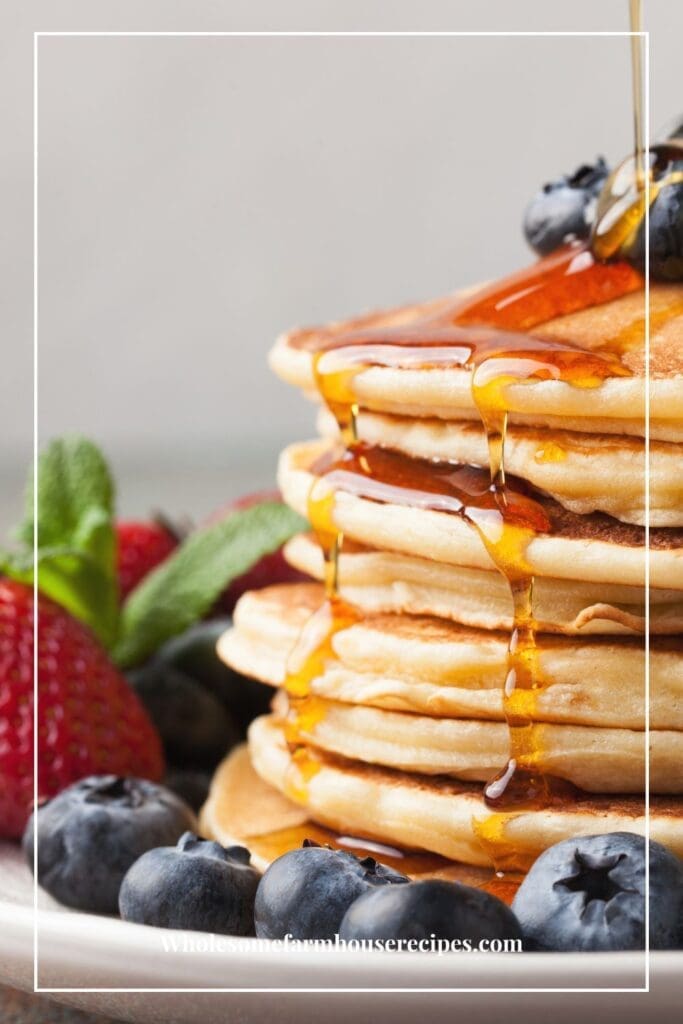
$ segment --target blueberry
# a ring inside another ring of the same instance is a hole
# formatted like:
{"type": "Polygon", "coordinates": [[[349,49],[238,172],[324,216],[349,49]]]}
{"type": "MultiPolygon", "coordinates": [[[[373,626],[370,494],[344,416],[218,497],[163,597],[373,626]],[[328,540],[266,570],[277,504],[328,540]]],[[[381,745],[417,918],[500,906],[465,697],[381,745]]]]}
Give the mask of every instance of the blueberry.
{"type": "Polygon", "coordinates": [[[144,780],[106,775],[88,777],[72,785],[36,810],[27,825],[23,840],[23,847],[30,868],[34,867],[34,834],[37,835],[38,861],[38,879],[41,886],[63,904],[92,913],[117,913],[120,884],[129,867],[146,851],[159,845],[175,842],[184,831],[195,826],[194,816],[190,808],[167,788],[144,780]]]}
{"type": "Polygon", "coordinates": [[[255,913],[256,935],[265,938],[282,938],[287,934],[300,939],[316,939],[333,938],[338,931],[343,917],[351,903],[365,892],[376,887],[409,882],[406,877],[368,856],[361,860],[351,853],[310,844],[285,854],[273,862],[263,875],[256,894],[255,913]]]}
{"type": "Polygon", "coordinates": [[[169,667],[155,659],[142,667],[129,672],[128,678],[145,706],[161,737],[167,762],[172,765],[184,768],[212,769],[240,739],[240,733],[223,706],[214,695],[185,673],[169,667]]]}
{"type": "Polygon", "coordinates": [[[165,786],[187,803],[197,814],[207,799],[211,780],[211,776],[208,773],[196,770],[188,770],[171,768],[167,773],[163,781],[165,786]]]}
{"type": "Polygon", "coordinates": [[[230,705],[235,694],[233,690],[224,685],[226,675],[231,675],[231,671],[221,662],[216,653],[216,645],[222,634],[232,626],[232,620],[229,616],[197,623],[182,633],[166,641],[158,650],[156,656],[161,664],[181,671],[195,679],[212,692],[223,704],[230,705]]]}
{"type": "Polygon", "coordinates": [[[595,210],[596,201],[608,174],[608,168],[603,158],[599,157],[594,165],[581,165],[572,176],[564,176],[553,182],[544,185],[531,201],[525,212],[523,226],[525,236],[532,249],[540,255],[547,255],[570,240],[588,238],[595,210]]]}
{"type": "Polygon", "coordinates": [[[260,875],[250,864],[249,850],[238,846],[226,848],[215,842],[201,839],[187,831],[175,845],[150,850],[138,859],[128,871],[121,886],[119,901],[120,914],[124,920],[166,928],[183,929],[245,936],[254,934],[253,917],[255,895],[260,875]]]}
{"type": "Polygon", "coordinates": [[[519,925],[511,910],[500,900],[482,890],[449,881],[430,879],[405,886],[371,890],[359,897],[348,909],[341,923],[339,934],[342,939],[395,940],[418,940],[431,938],[469,942],[474,949],[481,940],[502,939],[522,939],[519,925]]]}
{"type": "MultiPolygon", "coordinates": [[[[540,950],[582,951],[637,950],[645,947],[645,879],[646,845],[643,837],[625,831],[565,840],[549,848],[536,860],[518,891],[513,904],[528,947],[540,950]]],[[[659,843],[650,842],[650,944],[653,949],[673,948],[680,943],[683,914],[683,863],[659,843]]]]}
{"type": "MultiPolygon", "coordinates": [[[[675,180],[683,177],[683,144],[661,144],[652,148],[654,182],[658,189],[651,204],[649,214],[650,274],[653,279],[673,281],[683,280],[683,180],[675,180]],[[665,185],[668,178],[672,182],[665,185]]],[[[644,269],[645,240],[645,224],[643,219],[640,225],[634,243],[624,254],[637,268],[644,269]]]]}
{"type": "MultiPolygon", "coordinates": [[[[683,181],[663,187],[654,201],[650,209],[650,275],[657,280],[683,281],[683,181]]],[[[683,160],[679,167],[683,170],[683,160]]]]}
{"type": "Polygon", "coordinates": [[[169,640],[157,651],[155,660],[158,664],[178,670],[194,679],[215,696],[227,711],[240,730],[244,732],[253,718],[268,711],[272,695],[272,688],[235,672],[221,661],[216,652],[216,645],[220,637],[232,624],[232,618],[224,616],[196,624],[181,634],[169,640]]]}

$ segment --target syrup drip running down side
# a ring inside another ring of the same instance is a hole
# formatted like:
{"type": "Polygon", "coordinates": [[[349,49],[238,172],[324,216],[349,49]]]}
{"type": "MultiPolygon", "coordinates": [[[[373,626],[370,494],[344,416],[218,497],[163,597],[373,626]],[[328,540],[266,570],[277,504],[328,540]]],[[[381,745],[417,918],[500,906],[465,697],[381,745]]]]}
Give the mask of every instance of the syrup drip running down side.
{"type": "MultiPolygon", "coordinates": [[[[323,716],[322,704],[311,694],[311,682],[324,672],[326,661],[334,657],[333,645],[335,636],[358,621],[360,617],[353,607],[339,596],[339,557],[344,537],[334,523],[334,495],[326,488],[321,488],[317,481],[309,492],[307,513],[309,521],[320,546],[323,557],[325,598],[323,604],[310,617],[288,659],[284,689],[289,702],[284,729],[291,756],[291,766],[287,783],[288,794],[294,799],[305,803],[308,784],[319,768],[319,761],[308,745],[302,741],[301,734],[313,727],[323,716]]],[[[345,451],[356,443],[356,422],[358,407],[354,397],[347,400],[343,381],[317,375],[319,356],[314,356],[314,369],[318,388],[339,427],[341,450],[345,451]]]]}
{"type": "Polygon", "coordinates": [[[556,381],[593,389],[609,378],[630,375],[620,360],[620,340],[596,353],[527,333],[560,316],[610,301],[642,287],[642,277],[626,263],[599,264],[585,245],[573,244],[529,268],[452,305],[438,315],[402,327],[365,329],[341,335],[303,334],[297,344],[311,352],[319,394],[338,422],[340,447],[311,469],[318,476],[309,497],[309,517],[325,557],[326,603],[314,615],[292,656],[285,687],[291,703],[286,728],[296,775],[289,792],[305,800],[305,786],[316,770],[315,754],[298,739],[302,723],[313,725],[319,711],[309,685],[331,653],[335,633],[357,620],[357,613],[340,599],[338,591],[338,561],[343,539],[334,522],[334,488],[350,491],[369,499],[420,507],[457,515],[475,530],[510,587],[514,614],[504,691],[504,708],[510,734],[510,756],[507,764],[484,791],[491,814],[474,824],[480,839],[500,867],[514,867],[514,857],[502,851],[505,817],[523,808],[541,808],[568,796],[570,786],[545,776],[538,766],[543,754],[534,722],[535,703],[543,682],[539,670],[532,602],[534,581],[524,553],[536,534],[551,529],[544,510],[519,482],[506,482],[504,457],[507,422],[506,388],[512,384],[556,381]],[[488,470],[412,459],[391,451],[359,445],[356,427],[358,399],[354,389],[356,375],[374,366],[427,369],[449,367],[471,370],[473,397],[486,431],[489,453],[488,470]]]}
{"type": "Polygon", "coordinates": [[[288,699],[288,709],[284,725],[285,735],[291,754],[291,767],[287,781],[288,794],[294,799],[306,803],[307,785],[320,767],[314,752],[301,740],[301,733],[312,729],[323,715],[322,705],[311,692],[311,682],[324,672],[326,662],[335,656],[333,646],[335,636],[358,621],[360,615],[338,594],[338,566],[343,537],[334,524],[333,517],[334,496],[326,489],[322,494],[317,484],[312,487],[308,502],[308,517],[323,552],[325,595],[324,602],[309,618],[288,660],[284,689],[288,699]]]}

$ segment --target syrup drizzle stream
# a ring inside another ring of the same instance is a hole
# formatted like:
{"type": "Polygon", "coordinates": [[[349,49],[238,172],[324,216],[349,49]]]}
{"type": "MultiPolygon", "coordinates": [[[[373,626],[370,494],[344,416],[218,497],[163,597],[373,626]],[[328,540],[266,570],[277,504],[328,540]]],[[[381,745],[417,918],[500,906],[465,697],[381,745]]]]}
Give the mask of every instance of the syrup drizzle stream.
{"type": "Polygon", "coordinates": [[[636,34],[642,32],[642,0],[629,0],[631,36],[632,89],[634,122],[634,153],[610,174],[598,202],[591,244],[592,250],[598,259],[607,260],[633,249],[644,218],[646,204],[652,205],[663,188],[683,182],[683,174],[680,167],[683,156],[683,140],[675,138],[649,148],[646,153],[643,107],[643,77],[642,64],[643,36],[636,34]]]}

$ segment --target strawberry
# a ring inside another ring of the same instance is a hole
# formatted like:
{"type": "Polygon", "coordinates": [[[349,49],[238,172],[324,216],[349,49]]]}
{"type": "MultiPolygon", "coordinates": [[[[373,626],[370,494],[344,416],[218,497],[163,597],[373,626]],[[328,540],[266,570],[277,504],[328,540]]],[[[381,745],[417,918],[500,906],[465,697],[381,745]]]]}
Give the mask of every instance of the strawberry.
{"type": "Polygon", "coordinates": [[[305,526],[301,518],[279,502],[262,501],[236,510],[228,517],[179,539],[165,523],[115,522],[115,485],[103,454],[84,437],[55,438],[39,456],[37,477],[30,476],[25,517],[17,530],[15,550],[0,550],[0,837],[20,836],[33,803],[34,639],[34,583],[39,591],[37,615],[38,681],[37,742],[38,796],[46,799],[85,775],[109,773],[160,779],[164,766],[160,740],[142,705],[118,670],[142,665],[170,638],[179,635],[204,616],[227,586],[305,526]]]}
{"type": "MultiPolygon", "coordinates": [[[[223,592],[212,610],[212,614],[232,614],[238,600],[246,591],[257,590],[276,583],[306,581],[310,579],[286,563],[282,546],[276,550],[264,555],[245,573],[233,580],[223,592]]],[[[214,512],[206,523],[213,524],[228,518],[237,511],[247,509],[263,501],[281,501],[280,491],[275,490],[251,493],[233,501],[214,512]]]]}
{"type": "MultiPolygon", "coordinates": [[[[133,775],[159,781],[164,769],[160,739],[138,699],[88,628],[51,600],[40,595],[38,610],[39,715],[38,720],[38,799],[53,796],[70,783],[91,774],[133,775]]],[[[32,586],[0,578],[0,837],[20,837],[33,805],[33,743],[34,689],[33,656],[34,598],[32,586]]]]}
{"type": "Polygon", "coordinates": [[[179,540],[175,532],[162,520],[153,521],[120,521],[116,522],[117,548],[117,569],[120,597],[122,601],[149,572],[162,562],[177,548],[179,540]]]}

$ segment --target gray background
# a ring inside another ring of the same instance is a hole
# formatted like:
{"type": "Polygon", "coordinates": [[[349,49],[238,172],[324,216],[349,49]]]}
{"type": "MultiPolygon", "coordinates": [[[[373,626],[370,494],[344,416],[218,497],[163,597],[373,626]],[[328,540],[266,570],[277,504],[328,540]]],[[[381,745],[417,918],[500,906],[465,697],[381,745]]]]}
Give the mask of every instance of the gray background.
{"type": "MultiPolygon", "coordinates": [[[[85,432],[101,442],[116,469],[123,513],[141,513],[153,506],[200,517],[236,493],[271,482],[278,448],[310,431],[311,408],[270,375],[264,362],[268,346],[281,328],[429,295],[512,270],[529,259],[519,228],[523,207],[540,183],[601,153],[616,162],[632,145],[627,38],[44,38],[39,45],[39,263],[40,439],[70,430],[85,432]]],[[[183,2],[3,4],[1,101],[7,121],[3,149],[2,315],[5,352],[2,397],[0,528],[16,518],[23,468],[31,449],[32,233],[31,33],[33,29],[182,30],[298,29],[627,30],[627,0],[472,2],[185,3],[183,2]]],[[[655,127],[681,111],[680,42],[683,35],[683,4],[652,0],[646,6],[652,42],[652,120],[655,127]]]]}

